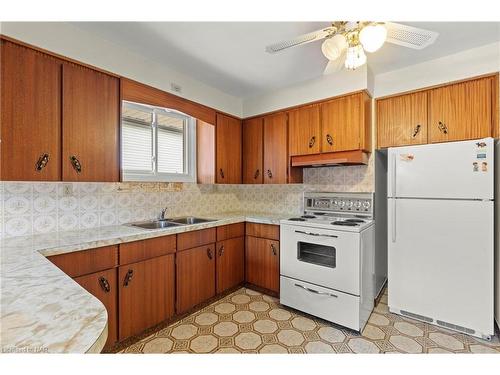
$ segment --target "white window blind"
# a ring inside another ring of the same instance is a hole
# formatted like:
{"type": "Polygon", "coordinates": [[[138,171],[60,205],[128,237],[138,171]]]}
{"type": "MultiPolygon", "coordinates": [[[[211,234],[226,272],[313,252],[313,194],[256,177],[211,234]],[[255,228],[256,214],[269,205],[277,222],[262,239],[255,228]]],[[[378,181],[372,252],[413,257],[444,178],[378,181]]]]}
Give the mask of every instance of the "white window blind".
{"type": "Polygon", "coordinates": [[[195,169],[194,161],[195,143],[194,135],[195,124],[194,119],[177,111],[134,103],[124,102],[122,112],[122,164],[124,181],[194,181],[195,169]]]}

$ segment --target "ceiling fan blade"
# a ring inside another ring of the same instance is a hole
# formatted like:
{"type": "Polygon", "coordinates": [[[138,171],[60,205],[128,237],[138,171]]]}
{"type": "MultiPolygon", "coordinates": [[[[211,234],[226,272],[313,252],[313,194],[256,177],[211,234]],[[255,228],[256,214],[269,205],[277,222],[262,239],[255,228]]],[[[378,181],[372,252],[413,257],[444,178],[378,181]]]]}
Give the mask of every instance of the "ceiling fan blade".
{"type": "Polygon", "coordinates": [[[434,43],[440,33],[432,31],[401,24],[397,23],[387,22],[383,25],[387,28],[387,42],[418,50],[422,49],[434,43]]]}
{"type": "Polygon", "coordinates": [[[304,34],[292,39],[272,44],[265,47],[265,51],[269,53],[276,53],[289,48],[309,43],[318,40],[322,39],[331,34],[335,32],[336,29],[333,27],[327,27],[327,28],[315,31],[310,33],[304,34]]]}
{"type": "Polygon", "coordinates": [[[328,75],[339,71],[343,69],[345,65],[346,52],[344,51],[338,58],[334,60],[330,60],[327,64],[323,73],[323,75],[328,75]]]}

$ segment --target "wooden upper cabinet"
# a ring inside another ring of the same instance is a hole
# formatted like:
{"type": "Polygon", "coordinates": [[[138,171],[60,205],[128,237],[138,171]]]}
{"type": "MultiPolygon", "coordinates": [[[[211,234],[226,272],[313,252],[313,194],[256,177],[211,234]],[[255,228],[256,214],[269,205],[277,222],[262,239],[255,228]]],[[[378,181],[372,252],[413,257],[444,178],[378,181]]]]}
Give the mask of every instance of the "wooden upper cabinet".
{"type": "Polygon", "coordinates": [[[428,97],[427,92],[423,91],[384,99],[377,101],[377,142],[379,148],[399,146],[423,144],[427,143],[427,107],[428,97]]]}
{"type": "Polygon", "coordinates": [[[62,62],[50,56],[1,39],[1,86],[0,91],[1,99],[0,103],[1,121],[0,125],[1,151],[0,180],[15,181],[59,181],[61,177],[61,161],[60,157],[61,137],[61,69],[62,62]]]}
{"type": "Polygon", "coordinates": [[[217,113],[216,128],[216,182],[224,184],[240,184],[242,179],[241,176],[242,156],[241,143],[242,137],[241,120],[232,117],[217,113]]]}
{"type": "Polygon", "coordinates": [[[492,115],[492,93],[494,77],[486,77],[436,88],[429,91],[429,113],[429,143],[474,139],[492,136],[493,113],[492,115]]]}
{"type": "Polygon", "coordinates": [[[360,150],[370,151],[370,131],[371,127],[370,108],[370,99],[366,93],[361,92],[356,94],[340,97],[321,104],[322,137],[321,142],[322,148],[322,152],[330,152],[360,150]]]}
{"type": "Polygon", "coordinates": [[[264,179],[264,183],[273,184],[283,184],[287,183],[288,160],[287,149],[288,140],[287,123],[287,114],[283,112],[264,117],[263,146],[264,148],[264,161],[263,165],[264,179]]]}
{"type": "Polygon", "coordinates": [[[259,117],[243,121],[242,130],[243,134],[242,145],[243,156],[242,165],[243,184],[263,184],[263,118],[259,117]]]}
{"type": "Polygon", "coordinates": [[[120,108],[119,79],[84,67],[71,64],[63,64],[63,150],[62,155],[63,181],[83,181],[114,182],[119,181],[119,118],[120,108]]]}
{"type": "Polygon", "coordinates": [[[319,105],[313,105],[309,106],[306,106],[293,110],[288,113],[289,119],[289,156],[298,155],[317,154],[322,150],[320,149],[321,143],[320,118],[319,105]]]}
{"type": "Polygon", "coordinates": [[[216,160],[216,148],[215,139],[216,137],[215,124],[208,123],[201,120],[197,120],[196,127],[196,141],[197,145],[196,149],[197,165],[197,182],[200,184],[215,184],[216,160]]]}

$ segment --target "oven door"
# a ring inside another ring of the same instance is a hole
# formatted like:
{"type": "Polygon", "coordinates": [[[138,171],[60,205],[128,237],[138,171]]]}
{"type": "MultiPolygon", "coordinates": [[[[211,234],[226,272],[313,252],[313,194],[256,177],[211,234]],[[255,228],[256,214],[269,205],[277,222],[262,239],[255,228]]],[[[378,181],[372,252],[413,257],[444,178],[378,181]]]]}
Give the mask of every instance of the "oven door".
{"type": "Polygon", "coordinates": [[[281,275],[355,295],[360,295],[360,238],[359,233],[315,228],[297,225],[281,225],[280,244],[280,267],[281,275]]]}

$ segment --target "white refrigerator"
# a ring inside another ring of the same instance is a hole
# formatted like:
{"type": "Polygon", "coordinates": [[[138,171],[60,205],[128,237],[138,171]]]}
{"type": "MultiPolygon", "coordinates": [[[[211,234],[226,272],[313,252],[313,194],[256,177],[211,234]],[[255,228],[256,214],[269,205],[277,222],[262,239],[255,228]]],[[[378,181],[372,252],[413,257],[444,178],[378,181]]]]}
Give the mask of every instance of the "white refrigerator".
{"type": "Polygon", "coordinates": [[[494,333],[494,141],[491,137],[479,140],[392,148],[388,152],[388,301],[389,311],[489,340],[494,333]]]}

